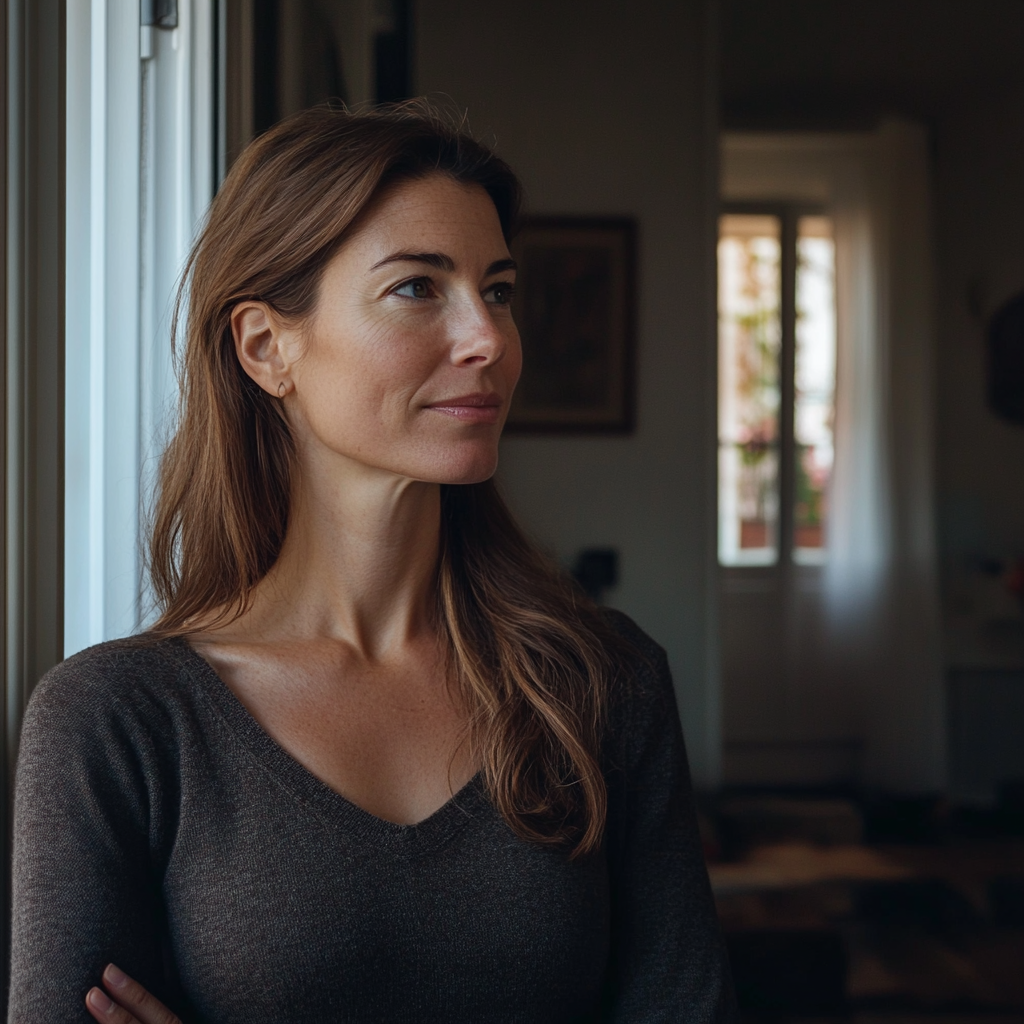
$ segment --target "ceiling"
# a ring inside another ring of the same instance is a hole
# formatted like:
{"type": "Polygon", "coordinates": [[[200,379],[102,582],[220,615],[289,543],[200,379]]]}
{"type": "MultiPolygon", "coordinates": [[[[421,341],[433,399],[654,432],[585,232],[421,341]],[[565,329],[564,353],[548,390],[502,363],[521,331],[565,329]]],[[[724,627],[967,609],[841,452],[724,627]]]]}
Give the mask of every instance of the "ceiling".
{"type": "Polygon", "coordinates": [[[722,118],[728,127],[767,126],[833,126],[875,120],[885,112],[934,117],[951,104],[995,90],[1024,89],[1024,0],[722,0],[720,30],[722,118]]]}

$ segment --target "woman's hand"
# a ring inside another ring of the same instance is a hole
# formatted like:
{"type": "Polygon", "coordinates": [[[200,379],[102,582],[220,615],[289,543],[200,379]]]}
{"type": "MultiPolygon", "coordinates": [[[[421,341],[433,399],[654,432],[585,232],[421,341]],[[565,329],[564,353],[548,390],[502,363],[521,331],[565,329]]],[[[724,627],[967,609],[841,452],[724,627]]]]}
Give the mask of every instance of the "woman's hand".
{"type": "Polygon", "coordinates": [[[99,987],[90,988],[85,1000],[87,1009],[95,1020],[107,1024],[183,1024],[179,1019],[140,984],[122,972],[113,964],[109,964],[103,973],[102,980],[106,993],[99,987]]]}

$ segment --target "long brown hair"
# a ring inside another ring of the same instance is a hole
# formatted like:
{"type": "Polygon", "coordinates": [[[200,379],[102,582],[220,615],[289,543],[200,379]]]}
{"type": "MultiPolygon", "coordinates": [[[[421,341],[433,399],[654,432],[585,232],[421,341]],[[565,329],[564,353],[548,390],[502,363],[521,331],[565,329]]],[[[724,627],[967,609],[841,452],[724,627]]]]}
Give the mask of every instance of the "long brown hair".
{"type": "MultiPolygon", "coordinates": [[[[259,299],[297,323],[314,312],[322,273],[357,216],[388,183],[438,173],[483,187],[493,201],[507,240],[514,232],[522,191],[509,166],[429,105],[414,103],[357,114],[322,106],[297,114],[263,134],[241,154],[212,204],[208,221],[188,261],[178,305],[188,311],[181,357],[179,426],[162,459],[150,547],[150,572],[161,613],[149,636],[187,636],[202,624],[231,622],[249,608],[254,588],[277,560],[287,530],[294,443],[278,404],[249,378],[236,359],[230,324],[231,311],[240,300],[259,299]]],[[[442,486],[442,518],[437,586],[437,622],[447,643],[452,682],[469,711],[471,740],[481,759],[488,793],[512,829],[525,839],[567,847],[574,857],[599,848],[606,814],[606,788],[598,759],[618,641],[597,611],[527,539],[514,521],[492,481],[468,486],[442,486]]]]}

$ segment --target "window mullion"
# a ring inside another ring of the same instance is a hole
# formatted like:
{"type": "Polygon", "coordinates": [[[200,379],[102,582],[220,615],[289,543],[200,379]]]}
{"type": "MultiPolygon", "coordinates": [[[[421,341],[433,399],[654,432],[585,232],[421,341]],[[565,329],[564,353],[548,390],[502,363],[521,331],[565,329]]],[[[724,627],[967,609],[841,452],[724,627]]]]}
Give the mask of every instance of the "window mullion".
{"type": "Polygon", "coordinates": [[[795,495],[796,489],[795,400],[796,327],[797,224],[795,210],[787,208],[781,212],[781,242],[780,291],[781,323],[779,437],[779,487],[778,556],[781,567],[793,564],[795,495]]]}

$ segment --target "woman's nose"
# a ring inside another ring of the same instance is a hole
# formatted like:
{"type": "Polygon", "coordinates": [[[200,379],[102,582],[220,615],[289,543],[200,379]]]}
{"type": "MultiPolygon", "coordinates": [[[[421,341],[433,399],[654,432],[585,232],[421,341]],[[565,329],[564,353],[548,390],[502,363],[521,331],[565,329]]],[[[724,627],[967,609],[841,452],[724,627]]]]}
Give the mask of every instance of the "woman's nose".
{"type": "Polygon", "coordinates": [[[508,317],[508,324],[499,323],[481,296],[475,301],[467,302],[454,319],[452,326],[451,360],[456,366],[489,365],[499,362],[504,356],[508,343],[507,333],[511,322],[508,317]]]}

